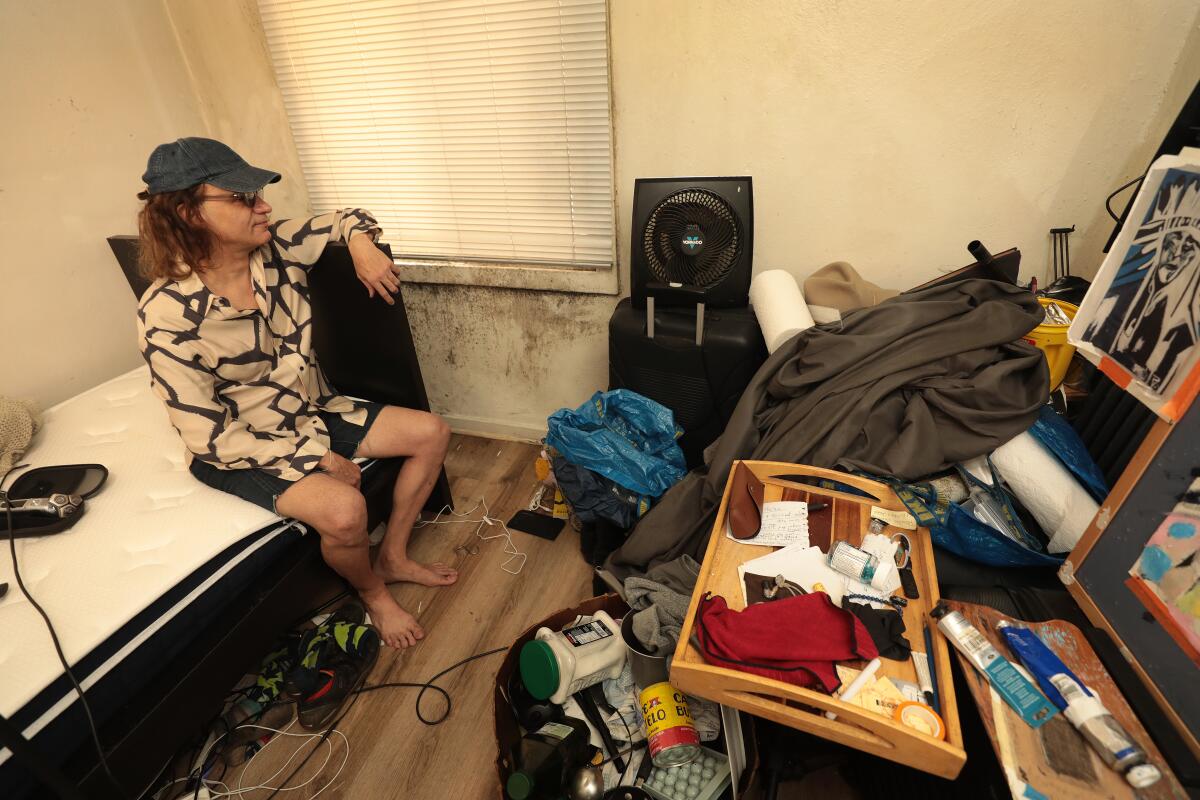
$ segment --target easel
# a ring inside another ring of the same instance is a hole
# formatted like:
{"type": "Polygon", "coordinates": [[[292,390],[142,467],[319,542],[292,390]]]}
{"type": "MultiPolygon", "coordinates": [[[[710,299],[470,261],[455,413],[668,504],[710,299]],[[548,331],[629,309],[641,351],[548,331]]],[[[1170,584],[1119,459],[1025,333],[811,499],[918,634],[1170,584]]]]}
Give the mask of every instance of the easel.
{"type": "Polygon", "coordinates": [[[1197,668],[1161,625],[1150,616],[1141,600],[1125,585],[1129,571],[1164,513],[1170,510],[1192,481],[1192,471],[1200,465],[1200,403],[1194,403],[1176,425],[1157,420],[1058,575],[1093,624],[1108,632],[1176,729],[1195,758],[1200,758],[1196,731],[1200,726],[1200,696],[1194,689],[1197,668]]]}

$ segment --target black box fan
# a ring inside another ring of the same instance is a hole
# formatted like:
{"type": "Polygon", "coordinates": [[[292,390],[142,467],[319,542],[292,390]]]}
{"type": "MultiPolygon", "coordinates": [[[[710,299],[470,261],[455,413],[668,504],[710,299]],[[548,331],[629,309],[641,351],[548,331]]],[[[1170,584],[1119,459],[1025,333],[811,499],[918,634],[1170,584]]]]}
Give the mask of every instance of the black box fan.
{"type": "Polygon", "coordinates": [[[631,253],[631,297],[634,307],[645,308],[647,296],[653,296],[658,303],[675,305],[701,303],[714,308],[746,307],[752,271],[753,215],[751,177],[636,179],[634,190],[631,253]]]}

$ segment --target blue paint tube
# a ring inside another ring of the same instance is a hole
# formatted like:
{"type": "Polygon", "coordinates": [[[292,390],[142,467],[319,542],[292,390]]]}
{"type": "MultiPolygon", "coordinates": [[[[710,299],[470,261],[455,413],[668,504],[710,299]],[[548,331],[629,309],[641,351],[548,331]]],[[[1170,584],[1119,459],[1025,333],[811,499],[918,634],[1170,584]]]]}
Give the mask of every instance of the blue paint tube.
{"type": "Polygon", "coordinates": [[[1103,705],[1100,700],[1032,630],[1002,620],[997,626],[1010,648],[1034,677],[1048,698],[1057,706],[1097,752],[1108,766],[1122,773],[1130,784],[1137,788],[1145,788],[1157,782],[1162,775],[1157,768],[1147,762],[1145,754],[1103,705]]]}

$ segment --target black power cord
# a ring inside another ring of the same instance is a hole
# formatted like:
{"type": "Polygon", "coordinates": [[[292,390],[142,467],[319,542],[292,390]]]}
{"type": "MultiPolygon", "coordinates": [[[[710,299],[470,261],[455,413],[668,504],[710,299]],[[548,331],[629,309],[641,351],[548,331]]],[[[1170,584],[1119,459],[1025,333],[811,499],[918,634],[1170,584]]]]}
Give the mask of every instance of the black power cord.
{"type": "Polygon", "coordinates": [[[508,648],[497,648],[467,657],[441,671],[425,682],[390,682],[364,686],[352,692],[353,698],[342,713],[327,726],[317,743],[284,781],[267,796],[266,800],[271,800],[281,791],[290,784],[330,736],[339,723],[348,715],[362,694],[383,689],[398,688],[418,688],[422,690],[416,695],[415,708],[418,719],[423,723],[430,726],[438,725],[447,719],[452,709],[452,702],[449,692],[434,683],[447,674],[472,662],[498,653],[507,652],[508,648]],[[439,692],[444,698],[446,707],[443,713],[435,718],[427,718],[422,711],[421,702],[428,690],[439,692]]]}
{"type": "Polygon", "coordinates": [[[1109,195],[1106,199],[1105,204],[1107,212],[1114,221],[1120,221],[1119,217],[1113,210],[1111,206],[1111,201],[1124,190],[1144,180],[1144,174],[1124,184],[1109,195]]]}
{"type": "MultiPolygon", "coordinates": [[[[110,766],[100,738],[93,714],[83,689],[73,673],[63,651],[58,635],[47,613],[35,599],[24,584],[19,568],[15,544],[15,529],[12,512],[7,493],[0,489],[0,502],[4,507],[7,535],[14,577],[19,588],[25,598],[40,615],[44,622],[63,670],[77,693],[87,721],[92,740],[96,749],[103,770],[121,797],[130,798],[124,788],[116,778],[110,766]]],[[[0,480],[0,486],[7,479],[10,469],[0,480]]]]}
{"type": "Polygon", "coordinates": [[[451,697],[447,691],[434,683],[439,679],[449,673],[473,661],[503,652],[507,652],[508,648],[498,648],[476,654],[462,660],[443,670],[425,682],[391,682],[364,686],[358,689],[353,693],[357,695],[382,689],[397,688],[421,688],[415,700],[415,709],[419,720],[426,725],[433,726],[442,723],[450,715],[452,708],[451,697]],[[445,701],[445,709],[441,716],[434,719],[426,718],[421,709],[421,701],[428,690],[434,690],[442,695],[445,701]]]}

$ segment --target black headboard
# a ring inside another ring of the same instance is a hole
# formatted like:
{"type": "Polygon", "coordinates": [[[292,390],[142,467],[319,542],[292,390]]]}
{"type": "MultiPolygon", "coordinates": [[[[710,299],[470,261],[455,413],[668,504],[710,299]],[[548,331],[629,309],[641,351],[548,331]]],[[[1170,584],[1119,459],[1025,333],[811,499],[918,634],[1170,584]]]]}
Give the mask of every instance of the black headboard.
{"type": "Polygon", "coordinates": [[[133,291],[135,297],[140,298],[151,282],[140,274],[138,266],[138,257],[139,241],[138,236],[124,235],[110,236],[107,240],[133,291]]]}

